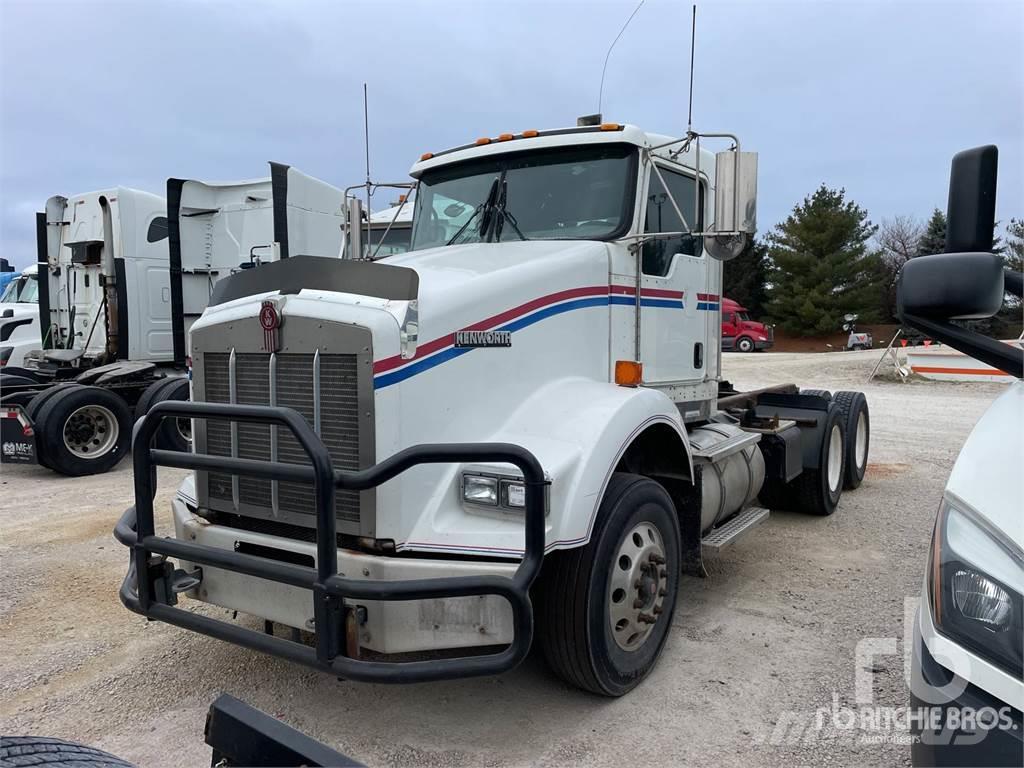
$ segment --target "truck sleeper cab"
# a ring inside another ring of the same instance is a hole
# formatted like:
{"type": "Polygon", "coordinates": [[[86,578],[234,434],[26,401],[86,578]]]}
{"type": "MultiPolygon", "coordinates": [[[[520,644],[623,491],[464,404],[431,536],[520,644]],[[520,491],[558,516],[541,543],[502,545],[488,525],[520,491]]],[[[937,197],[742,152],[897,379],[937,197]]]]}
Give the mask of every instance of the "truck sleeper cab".
{"type": "Polygon", "coordinates": [[[425,156],[410,171],[417,180],[411,251],[369,263],[297,256],[222,280],[191,331],[192,404],[159,406],[140,426],[135,445],[136,507],[124,513],[116,534],[134,553],[121,598],[131,610],[355,679],[393,682],[501,672],[519,663],[535,633],[555,673],[581,688],[613,697],[633,689],[653,667],[667,636],[682,573],[703,575],[702,552],[715,552],[768,517],[756,499],[821,515],[833,513],[843,490],[860,484],[867,461],[867,405],[860,393],[800,393],[791,385],[757,393],[736,393],[720,378],[720,259],[738,253],[753,228],[753,156],[733,150],[715,155],[699,148],[700,138],[674,139],[616,123],[509,135],[425,156]],[[256,616],[313,635],[315,647],[201,617],[175,607],[178,594],[256,616]],[[149,472],[153,463],[196,469],[172,502],[176,539],[154,537],[149,472]],[[195,418],[195,456],[150,450],[146,438],[159,419],[176,415],[195,418]],[[500,648],[496,652],[424,662],[366,661],[360,654],[500,648]]]}

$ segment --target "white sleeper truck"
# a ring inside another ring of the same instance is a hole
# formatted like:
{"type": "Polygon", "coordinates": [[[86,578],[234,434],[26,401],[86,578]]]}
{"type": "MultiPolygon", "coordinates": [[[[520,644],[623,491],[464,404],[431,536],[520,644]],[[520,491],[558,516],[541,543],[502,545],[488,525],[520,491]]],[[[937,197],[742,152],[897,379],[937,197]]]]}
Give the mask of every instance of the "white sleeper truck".
{"type": "Polygon", "coordinates": [[[661,136],[627,125],[605,123],[487,137],[454,149],[424,154],[410,172],[417,181],[411,252],[369,262],[299,256],[222,279],[191,331],[192,403],[159,403],[136,427],[134,447],[136,502],[120,519],[114,534],[132,553],[120,596],[126,607],[141,614],[353,680],[408,682],[504,672],[522,661],[536,635],[553,671],[578,687],[612,697],[631,691],[655,665],[669,630],[682,574],[704,575],[703,560],[764,520],[772,507],[828,516],[865,475],[869,432],[868,408],[861,393],[799,392],[794,384],[739,393],[722,380],[720,361],[721,261],[740,253],[755,229],[756,155],[741,152],[737,141],[716,156],[700,146],[718,135],[661,136]],[[154,534],[153,466],[193,468],[173,499],[174,538],[154,534]],[[149,444],[162,419],[194,418],[194,454],[163,451],[149,444]],[[181,596],[263,619],[262,629],[178,605],[181,596]],[[436,652],[411,662],[396,654],[436,652]]]}
{"type": "MultiPolygon", "coordinates": [[[[334,258],[340,255],[345,217],[342,191],[285,165],[271,162],[271,176],[261,180],[216,184],[170,178],[167,198],[121,187],[69,197],[54,196],[37,216],[40,339],[21,367],[4,367],[0,385],[4,462],[38,462],[67,476],[103,472],[116,465],[129,450],[132,421],[158,401],[188,399],[186,332],[205,307],[215,283],[225,276],[288,256],[292,249],[334,258]]],[[[189,419],[165,423],[155,439],[162,448],[187,451],[191,439],[189,419]]]]}

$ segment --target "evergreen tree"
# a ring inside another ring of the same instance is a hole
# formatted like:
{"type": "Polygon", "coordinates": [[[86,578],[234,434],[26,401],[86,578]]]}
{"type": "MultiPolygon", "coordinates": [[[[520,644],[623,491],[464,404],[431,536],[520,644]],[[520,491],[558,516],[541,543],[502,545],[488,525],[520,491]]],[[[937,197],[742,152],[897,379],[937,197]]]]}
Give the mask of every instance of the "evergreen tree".
{"type": "Polygon", "coordinates": [[[823,185],[798,205],[784,222],[777,225],[769,237],[769,254],[774,267],[768,314],[788,332],[803,335],[816,335],[834,332],[841,327],[844,313],[857,313],[862,323],[876,321],[885,287],[885,277],[879,253],[869,250],[868,242],[878,228],[868,221],[868,213],[854,202],[845,198],[845,189],[833,190],[823,185]]]}
{"type": "Polygon", "coordinates": [[[767,246],[763,240],[753,240],[740,256],[724,263],[723,274],[723,295],[737,302],[748,309],[756,319],[764,315],[768,301],[768,293],[767,286],[770,263],[767,246]]]}
{"type": "Polygon", "coordinates": [[[944,253],[946,245],[946,215],[937,208],[935,208],[918,243],[918,248],[915,256],[944,253]]]}
{"type": "Polygon", "coordinates": [[[1006,241],[1002,254],[1006,268],[1016,271],[1024,271],[1024,220],[1012,218],[1006,228],[1006,241]]]}

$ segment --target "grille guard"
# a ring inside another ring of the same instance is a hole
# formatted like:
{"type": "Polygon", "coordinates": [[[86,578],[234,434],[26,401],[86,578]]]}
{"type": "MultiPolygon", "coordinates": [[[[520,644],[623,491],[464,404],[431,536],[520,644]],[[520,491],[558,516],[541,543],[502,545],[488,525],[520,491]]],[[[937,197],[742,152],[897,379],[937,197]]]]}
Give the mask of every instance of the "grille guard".
{"type": "Polygon", "coordinates": [[[165,401],[156,405],[135,424],[133,442],[135,505],[126,510],[113,530],[115,538],[130,549],[130,565],[119,592],[122,603],[136,613],[353,680],[382,683],[407,683],[498,674],[514,668],[527,656],[533,637],[533,610],[528,591],[541,569],[545,540],[545,479],[541,466],[532,453],[517,445],[499,443],[426,444],[410,447],[363,471],[334,471],[327,449],[299,412],[285,407],[165,401]],[[380,485],[417,464],[471,462],[510,462],[522,471],[526,490],[524,556],[512,577],[486,575],[393,581],[351,579],[338,575],[334,488],[363,490],[380,485]],[[286,481],[313,482],[316,502],[316,567],[301,566],[155,535],[153,502],[157,466],[226,472],[286,481]],[[404,662],[370,661],[345,656],[345,598],[382,601],[431,599],[494,594],[508,600],[513,614],[513,641],[499,652],[475,656],[404,662]],[[176,595],[170,584],[174,574],[168,556],[310,590],[314,601],[315,648],[175,607],[176,595]],[[191,418],[275,424],[290,429],[310,459],[311,466],[151,449],[154,433],[164,418],[191,418]]]}

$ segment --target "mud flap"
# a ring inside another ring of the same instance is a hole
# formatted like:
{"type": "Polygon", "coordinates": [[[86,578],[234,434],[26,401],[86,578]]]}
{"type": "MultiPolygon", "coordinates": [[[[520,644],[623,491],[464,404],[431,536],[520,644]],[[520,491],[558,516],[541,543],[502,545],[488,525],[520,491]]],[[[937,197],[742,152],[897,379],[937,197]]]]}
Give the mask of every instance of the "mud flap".
{"type": "Polygon", "coordinates": [[[701,519],[703,468],[699,463],[693,466],[693,482],[683,485],[680,490],[681,497],[677,500],[680,511],[681,555],[681,570],[683,574],[703,578],[707,576],[702,557],[701,530],[701,519]]]}
{"type": "Polygon", "coordinates": [[[36,440],[33,424],[20,405],[11,405],[4,407],[0,414],[0,462],[5,463],[33,464],[37,463],[36,450],[36,440]]]}

